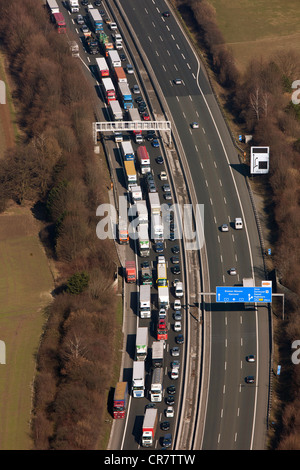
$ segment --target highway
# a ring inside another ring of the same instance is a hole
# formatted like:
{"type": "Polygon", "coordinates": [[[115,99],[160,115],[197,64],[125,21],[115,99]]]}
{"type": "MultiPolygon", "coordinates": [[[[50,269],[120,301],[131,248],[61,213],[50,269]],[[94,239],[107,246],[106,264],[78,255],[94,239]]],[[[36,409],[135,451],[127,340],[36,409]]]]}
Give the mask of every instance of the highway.
{"type": "MultiPolygon", "coordinates": [[[[216,286],[241,284],[243,277],[255,276],[257,286],[264,277],[264,273],[255,219],[243,171],[230,135],[211,89],[204,70],[174,17],[164,18],[162,12],[169,9],[167,4],[161,0],[146,1],[120,0],[120,5],[128,18],[142,49],[150,64],[168,107],[166,114],[175,123],[176,133],[183,149],[183,156],[189,169],[197,201],[204,206],[204,226],[208,263],[210,291],[215,292],[216,286]],[[244,230],[236,232],[231,225],[235,217],[243,217],[244,230]],[[220,226],[224,223],[229,224],[229,232],[221,233],[220,226]],[[228,271],[233,265],[237,270],[237,276],[229,276],[228,271]],[[192,121],[199,121],[199,129],[191,129],[192,121]],[[176,77],[184,80],[182,85],[174,85],[176,77]]],[[[209,377],[208,388],[202,402],[205,423],[194,444],[195,449],[219,450],[232,449],[263,449],[265,442],[269,371],[269,330],[267,309],[261,306],[257,312],[240,310],[232,305],[226,311],[223,304],[216,304],[214,296],[211,305],[205,305],[206,318],[211,322],[210,350],[210,367],[204,371],[209,377]],[[247,363],[244,358],[249,354],[255,354],[258,360],[253,364],[247,363]],[[255,375],[255,384],[245,384],[246,375],[255,375]]],[[[121,447],[127,450],[140,448],[140,429],[147,399],[131,399],[127,421],[117,424],[119,436],[124,433],[121,447]]],[[[123,378],[130,380],[130,366],[134,353],[134,333],[138,320],[136,316],[136,294],[131,286],[126,292],[125,305],[127,339],[123,378]]],[[[91,79],[89,66],[94,61],[86,56],[83,61],[91,79]]],[[[167,349],[174,343],[174,333],[171,327],[167,349]]],[[[168,363],[165,365],[166,386],[170,384],[168,363]]],[[[166,259],[171,258],[170,243],[166,243],[166,259]]],[[[148,145],[153,159],[161,152],[153,149],[148,145]]],[[[166,406],[163,402],[160,407],[160,420],[163,420],[163,411],[166,406]]],[[[156,183],[161,186],[156,173],[162,169],[155,166],[156,183]]],[[[69,26],[75,30],[74,25],[68,17],[69,26]]],[[[152,251],[151,262],[157,258],[152,251]]],[[[180,410],[176,410],[176,421],[180,410]]]]}

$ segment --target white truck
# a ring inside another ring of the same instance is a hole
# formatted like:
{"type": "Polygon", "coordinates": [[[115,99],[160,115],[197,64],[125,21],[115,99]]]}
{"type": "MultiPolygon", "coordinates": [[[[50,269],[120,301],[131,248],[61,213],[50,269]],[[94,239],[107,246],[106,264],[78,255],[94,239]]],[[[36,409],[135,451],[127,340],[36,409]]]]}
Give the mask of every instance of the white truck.
{"type": "Polygon", "coordinates": [[[110,100],[109,104],[109,108],[110,116],[113,121],[119,121],[123,120],[123,111],[120,105],[118,100],[110,100]]]}
{"type": "Polygon", "coordinates": [[[138,226],[138,237],[139,253],[141,257],[146,257],[150,256],[150,242],[148,232],[148,224],[143,224],[138,226]]]}
{"type": "Polygon", "coordinates": [[[72,12],[70,13],[78,13],[79,11],[79,5],[78,0],[69,0],[68,2],[70,11],[72,12]]]}
{"type": "Polygon", "coordinates": [[[169,287],[167,286],[158,286],[158,297],[159,309],[163,309],[167,310],[169,307],[169,287]]]}
{"type": "Polygon", "coordinates": [[[147,205],[145,200],[141,200],[136,203],[136,214],[138,217],[138,219],[139,225],[146,224],[148,225],[148,221],[149,221],[147,205]]]}
{"type": "Polygon", "coordinates": [[[159,196],[160,195],[156,192],[157,193],[149,193],[148,195],[149,199],[150,213],[152,215],[160,215],[161,213],[161,206],[159,196]]]}
{"type": "Polygon", "coordinates": [[[133,364],[132,386],[132,396],[135,398],[143,398],[144,396],[145,382],[145,365],[144,361],[134,361],[133,364]]]}
{"type": "Polygon", "coordinates": [[[154,408],[147,408],[145,412],[142,429],[142,446],[145,447],[150,447],[153,445],[158,419],[158,410],[154,408]]]}
{"type": "Polygon", "coordinates": [[[136,187],[132,187],[130,193],[131,191],[131,200],[133,204],[137,201],[141,201],[142,199],[142,193],[141,186],[134,186],[136,187]]]}
{"type": "Polygon", "coordinates": [[[164,240],[164,230],[163,223],[161,215],[157,214],[152,214],[151,219],[151,239],[155,242],[163,242],[164,240]]]}
{"type": "Polygon", "coordinates": [[[145,361],[147,356],[148,344],[148,328],[146,327],[139,327],[137,328],[136,341],[136,360],[139,361],[145,361]]]}
{"type": "Polygon", "coordinates": [[[112,68],[119,67],[121,67],[122,66],[121,61],[119,54],[117,50],[109,50],[108,53],[108,61],[112,68]]]}
{"type": "Polygon", "coordinates": [[[152,367],[155,368],[161,368],[163,367],[164,347],[164,342],[162,341],[153,341],[152,346],[152,367]]]}
{"type": "Polygon", "coordinates": [[[151,286],[149,285],[141,285],[140,287],[139,298],[139,302],[140,318],[144,319],[146,318],[150,318],[151,316],[151,286]]]}
{"type": "Polygon", "coordinates": [[[151,387],[150,394],[151,402],[160,402],[162,401],[163,393],[163,384],[164,372],[163,368],[156,368],[153,370],[152,377],[151,387]]]}

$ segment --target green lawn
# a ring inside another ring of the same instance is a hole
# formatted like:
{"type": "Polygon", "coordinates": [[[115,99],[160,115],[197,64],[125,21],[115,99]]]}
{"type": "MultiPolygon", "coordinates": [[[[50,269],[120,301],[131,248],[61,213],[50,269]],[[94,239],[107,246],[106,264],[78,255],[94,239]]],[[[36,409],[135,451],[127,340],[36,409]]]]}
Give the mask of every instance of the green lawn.
{"type": "Polygon", "coordinates": [[[270,55],[277,50],[286,50],[290,48],[297,49],[300,53],[300,10],[297,6],[297,2],[290,0],[230,0],[209,0],[216,10],[217,20],[226,41],[231,47],[240,66],[245,66],[250,58],[270,55]]]}
{"type": "Polygon", "coordinates": [[[0,450],[25,450],[31,448],[30,431],[30,419],[32,392],[32,386],[35,370],[35,354],[37,350],[45,318],[43,314],[44,307],[51,299],[50,293],[53,288],[53,282],[47,259],[38,238],[38,228],[29,210],[19,210],[12,215],[0,215],[0,339],[5,341],[6,347],[6,365],[0,365],[0,450]]]}

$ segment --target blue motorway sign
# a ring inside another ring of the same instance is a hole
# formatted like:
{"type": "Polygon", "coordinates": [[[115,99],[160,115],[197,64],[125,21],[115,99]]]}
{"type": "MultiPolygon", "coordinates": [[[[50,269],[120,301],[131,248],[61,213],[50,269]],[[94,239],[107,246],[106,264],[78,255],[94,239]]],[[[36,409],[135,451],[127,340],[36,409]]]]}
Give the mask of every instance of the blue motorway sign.
{"type": "Polygon", "coordinates": [[[238,303],[257,302],[268,303],[272,301],[272,287],[253,287],[233,286],[229,286],[225,287],[221,286],[222,287],[216,287],[216,302],[229,302],[238,303]]]}

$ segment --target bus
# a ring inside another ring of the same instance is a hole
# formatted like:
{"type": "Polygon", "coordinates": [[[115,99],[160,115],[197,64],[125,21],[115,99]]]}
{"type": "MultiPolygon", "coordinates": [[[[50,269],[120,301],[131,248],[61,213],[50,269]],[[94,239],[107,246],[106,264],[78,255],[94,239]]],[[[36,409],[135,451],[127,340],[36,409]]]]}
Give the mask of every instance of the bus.
{"type": "Polygon", "coordinates": [[[116,98],[116,92],[112,81],[111,78],[107,77],[102,79],[102,84],[106,102],[108,103],[112,100],[115,100],[116,98]]]}
{"type": "Polygon", "coordinates": [[[92,24],[92,27],[95,33],[98,33],[102,31],[103,29],[103,21],[99,11],[97,9],[93,8],[88,11],[91,24],[92,24]]]}
{"type": "Polygon", "coordinates": [[[96,64],[99,76],[100,76],[100,78],[109,76],[109,68],[105,58],[103,57],[99,57],[101,58],[96,58],[96,64]]]}
{"type": "Polygon", "coordinates": [[[54,23],[59,34],[64,33],[66,33],[66,23],[63,14],[59,12],[60,13],[53,13],[52,16],[52,20],[54,23]]]}

